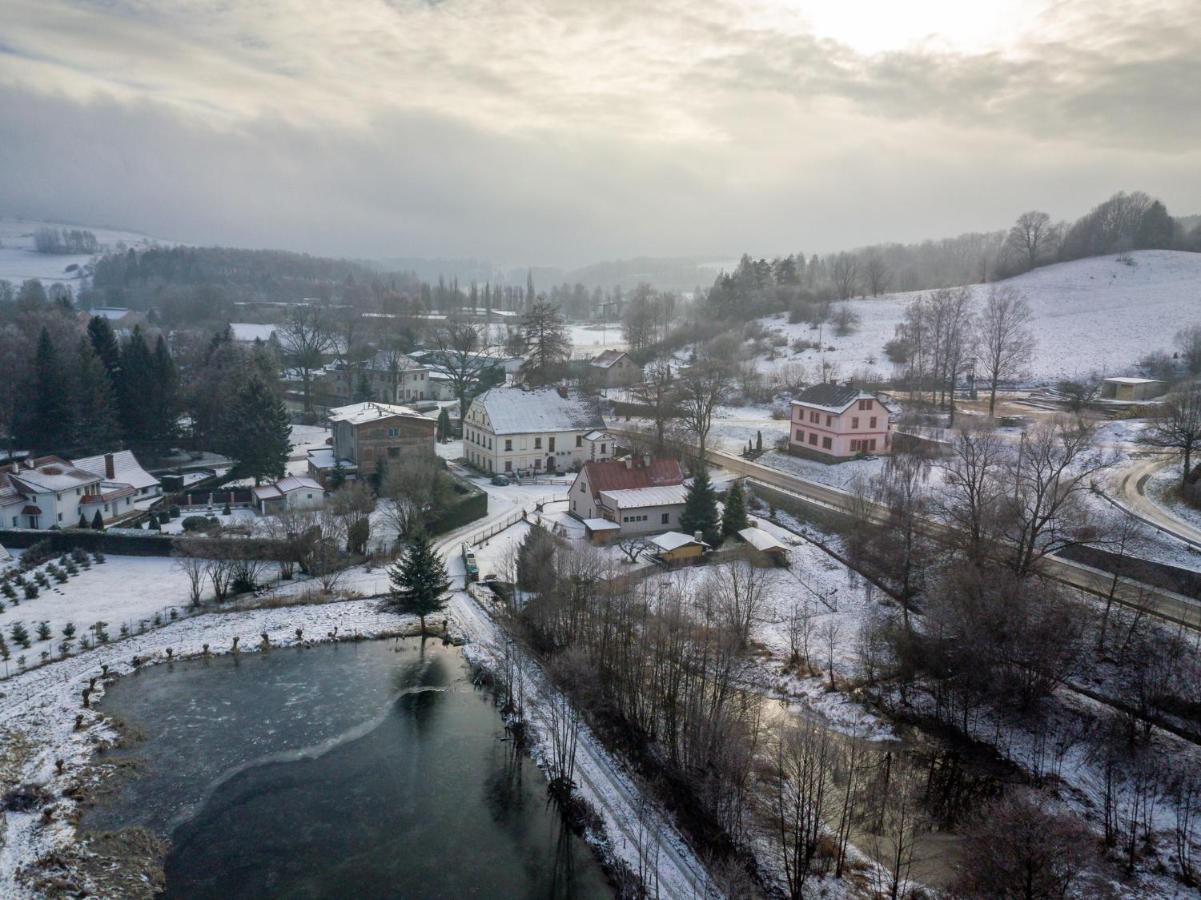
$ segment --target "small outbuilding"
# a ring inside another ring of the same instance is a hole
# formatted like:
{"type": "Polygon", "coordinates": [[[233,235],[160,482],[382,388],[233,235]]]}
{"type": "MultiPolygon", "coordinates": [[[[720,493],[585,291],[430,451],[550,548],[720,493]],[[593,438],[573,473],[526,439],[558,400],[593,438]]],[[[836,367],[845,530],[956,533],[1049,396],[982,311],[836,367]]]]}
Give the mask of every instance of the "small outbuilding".
{"type": "Polygon", "coordinates": [[[621,527],[618,523],[602,518],[587,518],[582,521],[587,539],[594,544],[608,544],[615,540],[621,533],[621,527]]]}
{"type": "Polygon", "coordinates": [[[670,566],[687,564],[699,560],[710,547],[698,536],[690,536],[681,532],[670,531],[648,538],[652,548],[652,558],[663,565],[670,566]]]}
{"type": "Polygon", "coordinates": [[[766,558],[774,564],[784,566],[789,565],[788,548],[769,533],[757,527],[749,527],[738,531],[739,537],[759,554],[766,558]]]}
{"type": "Polygon", "coordinates": [[[1166,393],[1167,387],[1166,382],[1156,379],[1137,377],[1109,377],[1102,380],[1100,399],[1128,402],[1135,402],[1153,399],[1166,393]]]}
{"type": "Polygon", "coordinates": [[[257,486],[253,488],[254,504],[262,515],[276,514],[285,510],[297,510],[318,509],[324,505],[325,491],[321,483],[307,476],[289,476],[271,484],[257,486]]]}

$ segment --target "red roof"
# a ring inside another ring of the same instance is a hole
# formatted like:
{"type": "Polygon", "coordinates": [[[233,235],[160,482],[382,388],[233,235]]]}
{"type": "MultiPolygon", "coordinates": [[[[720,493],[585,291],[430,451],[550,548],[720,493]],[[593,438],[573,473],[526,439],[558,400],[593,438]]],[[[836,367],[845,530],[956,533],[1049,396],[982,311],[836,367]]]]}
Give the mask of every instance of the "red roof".
{"type": "Polygon", "coordinates": [[[583,470],[594,497],[603,491],[625,490],[676,485],[683,483],[684,473],[677,459],[651,459],[649,466],[637,461],[628,468],[625,460],[589,461],[584,464],[583,470]]]}
{"type": "Polygon", "coordinates": [[[42,515],[42,512],[39,507],[32,505],[26,505],[22,510],[22,515],[42,515]]]}

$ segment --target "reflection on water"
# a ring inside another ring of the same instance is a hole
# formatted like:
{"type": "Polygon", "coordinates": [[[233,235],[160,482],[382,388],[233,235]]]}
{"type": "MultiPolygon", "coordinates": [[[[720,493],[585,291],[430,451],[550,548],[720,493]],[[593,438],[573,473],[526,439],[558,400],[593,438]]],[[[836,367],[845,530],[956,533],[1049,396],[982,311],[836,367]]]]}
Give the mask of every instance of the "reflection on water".
{"type": "Polygon", "coordinates": [[[413,640],[324,646],[160,666],[119,681],[104,700],[105,710],[134,724],[148,736],[131,751],[147,762],[142,774],[109,803],[90,814],[84,825],[110,828],[141,824],[171,836],[174,845],[166,864],[168,897],[584,897],[612,895],[588,847],[562,828],[557,814],[546,802],[545,780],[530,762],[512,751],[488,698],[470,686],[459,651],[413,640]]]}

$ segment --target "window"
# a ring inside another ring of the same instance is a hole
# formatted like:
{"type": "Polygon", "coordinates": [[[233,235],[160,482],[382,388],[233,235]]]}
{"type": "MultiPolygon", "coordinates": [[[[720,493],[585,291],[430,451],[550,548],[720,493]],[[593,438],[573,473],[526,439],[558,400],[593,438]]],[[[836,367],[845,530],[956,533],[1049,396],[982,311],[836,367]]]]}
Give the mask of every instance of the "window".
{"type": "Polygon", "coordinates": [[[490,451],[492,448],[492,439],[490,436],[487,440],[487,446],[490,451]]]}
{"type": "Polygon", "coordinates": [[[827,436],[822,438],[822,448],[828,450],[832,448],[832,441],[831,437],[827,436]]]}
{"type": "Polygon", "coordinates": [[[833,427],[833,415],[826,415],[826,427],[833,427]]]}
{"type": "Polygon", "coordinates": [[[548,452],[554,452],[556,448],[556,439],[553,435],[548,438],[548,452]]]}
{"type": "Polygon", "coordinates": [[[810,422],[816,424],[820,423],[820,415],[815,411],[810,411],[810,422]]]}
{"type": "Polygon", "coordinates": [[[870,429],[876,429],[877,427],[878,418],[874,416],[870,418],[869,425],[870,429]]]}
{"type": "Polygon", "coordinates": [[[872,407],[872,401],[869,399],[862,399],[858,401],[858,410],[863,411],[869,411],[872,407]]]}
{"type": "Polygon", "coordinates": [[[860,420],[858,417],[852,417],[851,422],[851,429],[858,429],[860,420]]]}
{"type": "Polygon", "coordinates": [[[602,455],[606,453],[606,449],[607,445],[606,443],[601,443],[600,448],[600,452],[602,455]]]}
{"type": "Polygon", "coordinates": [[[512,439],[506,439],[504,448],[506,452],[511,452],[513,448],[512,447],[512,439]]]}
{"type": "Polygon", "coordinates": [[[540,470],[542,466],[542,461],[540,458],[536,458],[534,462],[534,468],[540,470]]]}
{"type": "Polygon", "coordinates": [[[661,524],[666,525],[670,524],[670,514],[665,512],[661,514],[661,524]]]}
{"type": "Polygon", "coordinates": [[[809,441],[810,445],[816,446],[818,443],[818,435],[815,431],[809,434],[809,441]]]}
{"type": "Polygon", "coordinates": [[[804,433],[802,429],[797,429],[795,437],[796,442],[800,443],[804,443],[804,433]]]}
{"type": "Polygon", "coordinates": [[[583,443],[583,438],[581,435],[577,435],[575,439],[575,445],[577,448],[581,448],[583,443]]]}
{"type": "Polygon", "coordinates": [[[861,448],[861,441],[857,439],[852,439],[850,442],[850,450],[853,452],[859,452],[861,448]]]}
{"type": "Polygon", "coordinates": [[[542,438],[537,436],[534,440],[534,449],[541,449],[542,445],[542,438]]]}
{"type": "Polygon", "coordinates": [[[876,447],[876,439],[869,439],[867,442],[867,449],[870,451],[875,451],[876,447]]]}
{"type": "Polygon", "coordinates": [[[581,481],[580,484],[580,492],[582,493],[586,493],[586,485],[585,483],[581,481]]]}
{"type": "Polygon", "coordinates": [[[399,436],[399,429],[396,427],[388,427],[388,437],[394,438],[399,436]]]}
{"type": "Polygon", "coordinates": [[[63,518],[63,516],[61,512],[60,511],[57,515],[57,520],[61,522],[63,518]]]}
{"type": "Polygon", "coordinates": [[[512,461],[505,461],[505,472],[512,472],[512,461]]]}

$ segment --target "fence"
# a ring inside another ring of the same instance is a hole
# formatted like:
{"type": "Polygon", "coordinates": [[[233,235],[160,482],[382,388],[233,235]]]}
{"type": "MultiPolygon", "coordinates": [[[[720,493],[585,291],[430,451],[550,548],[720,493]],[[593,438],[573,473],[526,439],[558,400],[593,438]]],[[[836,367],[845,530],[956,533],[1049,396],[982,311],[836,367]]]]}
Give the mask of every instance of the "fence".
{"type": "Polygon", "coordinates": [[[497,534],[516,524],[526,517],[524,511],[516,511],[509,516],[487,527],[484,531],[474,535],[470,538],[472,546],[479,546],[497,534]]]}

